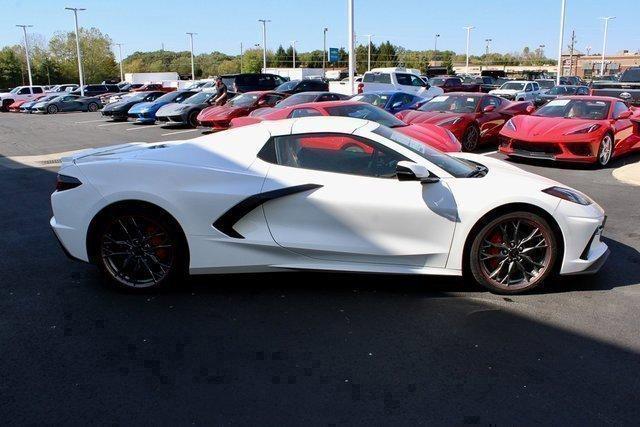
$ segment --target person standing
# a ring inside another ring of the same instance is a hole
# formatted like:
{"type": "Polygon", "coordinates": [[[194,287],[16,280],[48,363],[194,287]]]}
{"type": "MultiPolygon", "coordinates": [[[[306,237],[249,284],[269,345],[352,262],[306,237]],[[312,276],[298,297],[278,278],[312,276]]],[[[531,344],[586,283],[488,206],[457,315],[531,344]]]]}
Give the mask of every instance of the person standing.
{"type": "Polygon", "coordinates": [[[214,100],[215,105],[223,105],[227,102],[228,96],[228,91],[227,87],[222,80],[222,78],[218,77],[217,76],[216,83],[216,96],[214,100]]]}

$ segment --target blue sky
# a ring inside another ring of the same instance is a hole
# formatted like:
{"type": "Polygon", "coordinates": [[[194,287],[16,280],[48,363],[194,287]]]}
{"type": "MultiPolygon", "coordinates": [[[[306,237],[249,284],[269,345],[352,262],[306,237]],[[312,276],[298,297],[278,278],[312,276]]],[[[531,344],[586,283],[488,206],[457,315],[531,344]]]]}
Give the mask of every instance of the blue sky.
{"type": "MultiPolygon", "coordinates": [[[[109,34],[115,42],[124,43],[123,51],[125,55],[134,51],[160,49],[162,42],[167,50],[188,50],[186,31],[198,32],[194,44],[197,53],[217,50],[231,54],[239,52],[240,41],[247,47],[261,42],[262,34],[258,18],[270,19],[267,44],[270,49],[296,40],[299,52],[322,48],[322,28],[328,26],[328,45],[332,47],[347,46],[347,0],[242,0],[238,1],[200,0],[174,1],[152,0],[0,0],[2,11],[0,15],[0,46],[21,42],[21,32],[14,24],[33,24],[32,31],[48,39],[56,30],[73,30],[73,13],[64,10],[65,6],[86,7],[87,11],[80,13],[80,24],[87,27],[94,26],[109,34]]],[[[465,52],[465,33],[462,26],[473,25],[471,52],[478,55],[484,51],[485,39],[492,38],[491,50],[501,52],[520,51],[526,44],[533,49],[542,44],[546,45],[545,54],[554,57],[557,53],[557,41],[559,26],[560,0],[537,0],[533,3],[514,0],[479,1],[475,0],[436,1],[428,0],[355,0],[356,20],[356,34],[374,34],[376,42],[387,40],[410,49],[433,48],[434,33],[440,33],[438,48],[465,52]]],[[[604,23],[596,18],[603,16],[617,16],[610,24],[607,50],[609,54],[625,49],[640,50],[640,30],[637,23],[640,12],[640,0],[568,0],[565,39],[566,46],[572,30],[576,31],[578,49],[584,51],[587,46],[592,46],[592,52],[601,52],[604,23]]]]}

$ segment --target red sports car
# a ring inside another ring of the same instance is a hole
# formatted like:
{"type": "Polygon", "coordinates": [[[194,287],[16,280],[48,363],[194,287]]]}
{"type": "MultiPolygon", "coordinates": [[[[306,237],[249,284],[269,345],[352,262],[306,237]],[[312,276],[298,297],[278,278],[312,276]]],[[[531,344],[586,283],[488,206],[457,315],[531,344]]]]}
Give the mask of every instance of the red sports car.
{"type": "Polygon", "coordinates": [[[500,151],[508,156],[573,162],[596,163],[604,167],[612,158],[640,149],[640,110],[631,109],[619,99],[610,97],[571,96],[558,98],[548,103],[530,116],[518,116],[509,120],[500,133],[501,137],[500,151]]]}
{"type": "Polygon", "coordinates": [[[429,124],[407,124],[386,111],[367,103],[355,101],[328,101],[299,104],[289,107],[277,109],[270,113],[257,117],[245,117],[231,120],[231,126],[235,127],[256,123],[263,120],[276,120],[290,118],[314,116],[339,116],[363,119],[373,121],[394,129],[403,134],[444,152],[459,152],[461,147],[455,136],[448,130],[429,124]]]}
{"type": "Polygon", "coordinates": [[[11,112],[19,112],[22,105],[23,104],[31,101],[35,99],[31,99],[29,100],[18,100],[9,105],[8,110],[11,112]]]}
{"type": "Polygon", "coordinates": [[[496,139],[503,126],[511,117],[521,114],[529,114],[535,110],[531,102],[513,102],[491,95],[479,93],[448,93],[436,97],[423,105],[417,110],[407,110],[399,112],[395,115],[408,124],[423,123],[428,123],[443,127],[452,132],[461,143],[463,151],[473,151],[481,144],[496,139]]]}
{"type": "Polygon", "coordinates": [[[246,116],[253,111],[260,108],[273,107],[279,101],[285,98],[287,95],[271,91],[254,91],[237,95],[222,106],[213,106],[205,108],[198,114],[197,119],[201,126],[212,128],[214,130],[222,130],[228,128],[232,119],[246,116]]]}
{"type": "Polygon", "coordinates": [[[131,92],[137,92],[156,91],[160,91],[168,93],[171,92],[176,91],[177,87],[164,86],[160,83],[149,83],[141,86],[137,88],[131,89],[131,92]]]}

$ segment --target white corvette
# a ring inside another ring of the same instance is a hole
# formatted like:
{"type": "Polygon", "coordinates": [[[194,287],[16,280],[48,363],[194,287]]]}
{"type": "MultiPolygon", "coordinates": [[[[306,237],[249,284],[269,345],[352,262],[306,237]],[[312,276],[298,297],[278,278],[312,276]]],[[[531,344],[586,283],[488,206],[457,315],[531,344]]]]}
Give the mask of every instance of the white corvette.
{"type": "Polygon", "coordinates": [[[53,214],[51,225],[66,252],[72,257],[97,264],[114,284],[129,289],[151,289],[173,283],[184,273],[196,274],[277,271],[297,269],[410,274],[467,275],[494,292],[515,293],[534,288],[555,272],[563,275],[596,272],[610,252],[600,238],[605,218],[602,208],[577,191],[495,159],[467,153],[445,155],[387,127],[364,120],[333,117],[309,117],[257,124],[191,140],[152,144],[135,143],[86,151],[64,160],[58,176],[57,188],[51,197],[53,214]]]}

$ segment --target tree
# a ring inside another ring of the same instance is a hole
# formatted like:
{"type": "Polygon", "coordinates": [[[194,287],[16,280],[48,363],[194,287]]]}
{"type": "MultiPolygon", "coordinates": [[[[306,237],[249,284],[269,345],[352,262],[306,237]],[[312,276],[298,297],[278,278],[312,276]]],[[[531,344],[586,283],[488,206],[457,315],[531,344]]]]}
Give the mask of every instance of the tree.
{"type": "Polygon", "coordinates": [[[4,89],[22,84],[21,65],[20,59],[16,52],[19,46],[12,47],[4,47],[0,52],[0,88],[4,89]]]}

